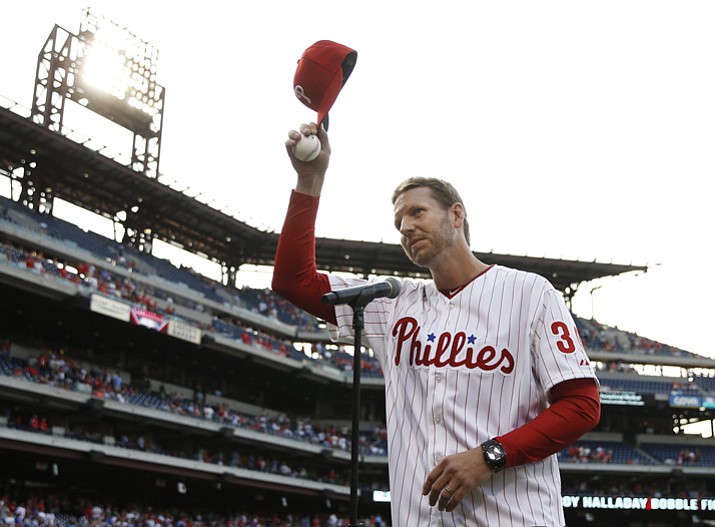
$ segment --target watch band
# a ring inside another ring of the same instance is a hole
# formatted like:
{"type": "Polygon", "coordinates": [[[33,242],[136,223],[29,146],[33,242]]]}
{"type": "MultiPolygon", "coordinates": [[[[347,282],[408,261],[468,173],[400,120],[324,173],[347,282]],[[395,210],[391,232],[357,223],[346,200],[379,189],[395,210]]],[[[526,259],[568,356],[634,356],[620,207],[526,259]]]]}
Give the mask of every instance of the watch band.
{"type": "Polygon", "coordinates": [[[492,472],[497,473],[503,470],[506,466],[506,452],[504,446],[495,439],[491,439],[481,444],[481,447],[485,462],[492,472]]]}

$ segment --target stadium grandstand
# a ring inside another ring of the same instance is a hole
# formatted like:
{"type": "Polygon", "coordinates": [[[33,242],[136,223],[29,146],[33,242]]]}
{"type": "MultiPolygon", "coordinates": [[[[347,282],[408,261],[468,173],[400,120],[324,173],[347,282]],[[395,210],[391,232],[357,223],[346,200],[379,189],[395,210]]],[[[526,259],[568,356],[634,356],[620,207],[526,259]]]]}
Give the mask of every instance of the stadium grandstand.
{"type": "MultiPolygon", "coordinates": [[[[162,183],[158,168],[162,87],[147,117],[124,107],[113,107],[56,72],[69,66],[56,42],[84,44],[83,38],[55,26],[44,49],[59,49],[56,54],[40,53],[33,109],[6,100],[0,109],[0,184],[12,190],[0,203],[0,523],[37,526],[290,526],[313,527],[349,525],[353,349],[329,341],[325,324],[264,289],[236,287],[236,275],[244,265],[271,265],[278,237],[219,212],[162,183]],[[61,107],[71,98],[87,99],[88,108],[133,130],[138,148],[125,164],[65,132],[61,107]],[[123,236],[113,240],[53,215],[53,200],[61,199],[120,224],[123,236]],[[152,243],[163,240],[221,265],[224,277],[220,282],[152,255],[152,243]]],[[[590,319],[574,318],[599,377],[603,415],[597,428],[559,454],[563,483],[563,502],[569,526],[650,526],[715,524],[715,441],[684,433],[688,424],[713,422],[715,405],[715,361],[590,319]]],[[[360,520],[369,527],[390,526],[384,388],[379,365],[367,349],[360,360],[362,372],[359,441],[360,520]]],[[[317,251],[320,268],[364,274],[424,276],[404,258],[399,245],[320,238],[317,251]]],[[[530,270],[547,276],[569,301],[579,286],[597,278],[646,269],[637,266],[489,254],[478,254],[481,260],[530,270]]],[[[83,28],[89,32],[99,21],[87,12],[83,28]]]]}

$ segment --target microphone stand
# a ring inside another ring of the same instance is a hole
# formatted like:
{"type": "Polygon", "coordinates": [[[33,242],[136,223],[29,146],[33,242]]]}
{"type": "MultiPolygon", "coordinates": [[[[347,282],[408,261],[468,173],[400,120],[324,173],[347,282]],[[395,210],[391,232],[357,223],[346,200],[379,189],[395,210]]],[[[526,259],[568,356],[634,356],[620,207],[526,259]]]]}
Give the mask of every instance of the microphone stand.
{"type": "Polygon", "coordinates": [[[354,348],[353,381],[352,420],[351,467],[350,521],[350,527],[359,527],[357,522],[358,518],[358,487],[359,481],[358,477],[359,463],[359,435],[361,392],[360,386],[361,378],[361,349],[362,331],[364,328],[364,312],[365,304],[358,298],[355,302],[350,304],[353,310],[354,348]]]}
{"type": "Polygon", "coordinates": [[[353,310],[354,353],[353,376],[352,429],[351,458],[351,480],[350,527],[364,527],[364,523],[358,524],[358,495],[359,445],[360,405],[360,391],[362,332],[364,328],[364,312],[365,306],[374,299],[381,296],[385,296],[389,298],[395,298],[399,292],[399,284],[393,277],[392,281],[388,279],[389,288],[379,291],[373,288],[365,288],[361,287],[343,290],[351,293],[341,298],[333,292],[323,295],[322,302],[326,304],[347,303],[353,310]]]}

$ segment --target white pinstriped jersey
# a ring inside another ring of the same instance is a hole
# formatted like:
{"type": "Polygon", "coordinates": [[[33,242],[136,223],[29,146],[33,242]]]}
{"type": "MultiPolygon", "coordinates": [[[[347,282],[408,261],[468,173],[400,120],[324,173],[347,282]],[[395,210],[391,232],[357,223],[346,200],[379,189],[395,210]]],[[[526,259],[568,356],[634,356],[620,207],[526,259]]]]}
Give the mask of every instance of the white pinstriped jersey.
{"type": "MultiPolygon", "coordinates": [[[[400,295],[395,299],[376,299],[365,308],[364,344],[374,349],[385,375],[392,523],[397,527],[453,526],[476,527],[565,526],[561,498],[561,483],[556,454],[540,461],[503,470],[464,498],[454,511],[447,513],[430,506],[421,489],[428,473],[445,456],[478,447],[483,441],[507,433],[532,420],[548,406],[548,392],[556,383],[577,378],[595,378],[573,320],[560,296],[546,279],[538,275],[494,265],[450,299],[438,291],[432,281],[403,280],[400,295]]],[[[338,328],[331,328],[331,337],[352,335],[353,311],[347,304],[336,306],[338,328]]],[[[330,275],[333,290],[362,284],[364,280],[330,275]]]]}

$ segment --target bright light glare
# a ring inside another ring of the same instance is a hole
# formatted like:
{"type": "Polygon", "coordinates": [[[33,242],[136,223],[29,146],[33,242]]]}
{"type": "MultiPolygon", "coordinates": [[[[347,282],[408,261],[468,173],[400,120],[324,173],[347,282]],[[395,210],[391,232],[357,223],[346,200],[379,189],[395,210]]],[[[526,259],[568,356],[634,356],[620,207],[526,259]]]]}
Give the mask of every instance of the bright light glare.
{"type": "Polygon", "coordinates": [[[124,58],[112,49],[98,43],[95,43],[92,47],[90,52],[86,58],[82,77],[86,83],[121,100],[125,99],[129,92],[131,72],[127,66],[124,58]]]}
{"type": "Polygon", "coordinates": [[[159,99],[155,80],[156,68],[154,63],[159,53],[154,47],[107,19],[100,17],[93,20],[83,34],[91,34],[84,51],[84,63],[82,71],[82,77],[85,83],[126,103],[131,107],[151,116],[156,116],[160,111],[157,105],[159,99]]]}

